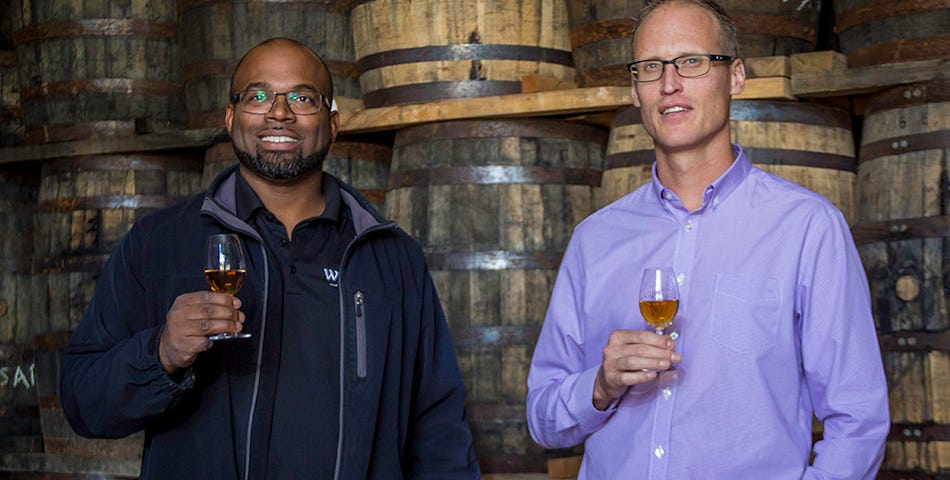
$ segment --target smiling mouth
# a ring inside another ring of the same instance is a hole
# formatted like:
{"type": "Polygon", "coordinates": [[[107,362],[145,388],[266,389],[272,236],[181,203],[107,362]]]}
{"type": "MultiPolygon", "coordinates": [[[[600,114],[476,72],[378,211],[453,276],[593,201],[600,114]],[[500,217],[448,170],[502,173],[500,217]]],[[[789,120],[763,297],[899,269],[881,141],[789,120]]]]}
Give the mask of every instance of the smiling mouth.
{"type": "Polygon", "coordinates": [[[260,141],[271,143],[298,143],[299,140],[291,137],[285,136],[262,136],[260,141]]]}
{"type": "Polygon", "coordinates": [[[678,106],[674,106],[666,109],[661,112],[662,115],[666,115],[671,113],[684,112],[688,111],[686,108],[678,106]]]}

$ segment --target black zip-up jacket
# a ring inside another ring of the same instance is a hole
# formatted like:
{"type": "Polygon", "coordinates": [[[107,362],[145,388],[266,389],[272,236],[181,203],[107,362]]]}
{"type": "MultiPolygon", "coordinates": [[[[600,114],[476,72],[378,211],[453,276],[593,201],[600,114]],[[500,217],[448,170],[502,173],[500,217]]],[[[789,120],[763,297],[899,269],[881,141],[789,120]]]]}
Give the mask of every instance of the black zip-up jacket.
{"type": "MultiPolygon", "coordinates": [[[[235,171],[231,168],[216,179],[207,193],[142,218],[133,226],[102,270],[92,302],[61,358],[61,396],[65,415],[78,434],[91,437],[119,438],[144,429],[146,437],[141,472],[141,479],[264,479],[266,452],[248,450],[248,438],[268,438],[270,412],[261,410],[261,380],[274,371],[272,365],[261,365],[262,348],[274,348],[273,339],[262,338],[268,295],[277,295],[268,276],[268,254],[256,230],[235,216],[235,171]],[[157,349],[166,314],[179,294],[207,289],[201,270],[205,237],[211,233],[240,233],[248,258],[248,278],[239,295],[251,339],[219,342],[199,356],[190,369],[170,377],[160,366],[157,349]]],[[[343,201],[350,210],[357,236],[347,248],[339,269],[341,359],[339,377],[339,426],[335,479],[474,479],[480,476],[464,408],[464,387],[443,313],[419,245],[393,223],[382,221],[369,204],[344,183],[340,182],[343,201]]]]}

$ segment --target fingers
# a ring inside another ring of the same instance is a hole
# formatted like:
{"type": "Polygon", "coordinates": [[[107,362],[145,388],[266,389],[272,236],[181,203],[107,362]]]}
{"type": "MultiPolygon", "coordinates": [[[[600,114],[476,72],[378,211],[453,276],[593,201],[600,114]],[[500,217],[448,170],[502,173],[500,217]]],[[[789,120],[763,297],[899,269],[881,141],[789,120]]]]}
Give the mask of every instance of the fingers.
{"type": "Polygon", "coordinates": [[[171,373],[176,370],[190,366],[195,360],[198,354],[210,348],[213,344],[207,337],[220,333],[236,333],[242,331],[245,315],[238,310],[242,302],[237,298],[229,295],[207,291],[182,294],[176,299],[166,316],[166,321],[159,345],[159,357],[165,371],[171,373]]]}
{"type": "Polygon", "coordinates": [[[657,377],[657,372],[669,369],[673,363],[678,363],[682,357],[674,350],[676,342],[668,337],[644,330],[618,330],[611,333],[609,340],[603,351],[603,360],[596,379],[593,398],[595,407],[602,409],[615,399],[620,397],[630,386],[651,381],[657,377]]]}

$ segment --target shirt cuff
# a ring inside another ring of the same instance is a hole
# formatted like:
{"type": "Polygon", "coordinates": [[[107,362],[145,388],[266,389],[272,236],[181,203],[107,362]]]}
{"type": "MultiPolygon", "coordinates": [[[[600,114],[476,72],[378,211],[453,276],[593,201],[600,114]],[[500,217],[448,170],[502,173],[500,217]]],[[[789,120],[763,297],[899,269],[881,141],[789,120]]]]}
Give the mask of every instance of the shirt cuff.
{"type": "Polygon", "coordinates": [[[601,411],[595,408],[593,404],[593,388],[600,365],[598,365],[580,373],[576,381],[571,400],[572,409],[579,425],[586,431],[591,431],[601,426],[606,420],[612,416],[617,409],[619,401],[615,400],[608,405],[607,409],[601,411]]]}

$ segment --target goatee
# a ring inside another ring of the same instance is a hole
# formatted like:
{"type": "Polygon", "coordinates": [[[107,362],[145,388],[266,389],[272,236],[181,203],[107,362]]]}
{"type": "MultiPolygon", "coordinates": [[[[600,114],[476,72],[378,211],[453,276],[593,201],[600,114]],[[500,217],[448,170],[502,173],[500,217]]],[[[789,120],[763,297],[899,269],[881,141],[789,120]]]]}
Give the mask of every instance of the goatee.
{"type": "Polygon", "coordinates": [[[300,153],[288,152],[263,152],[259,147],[254,156],[232,144],[233,149],[241,164],[264,177],[273,180],[283,180],[292,179],[321,168],[330,147],[329,143],[322,149],[304,157],[300,153]]]}

